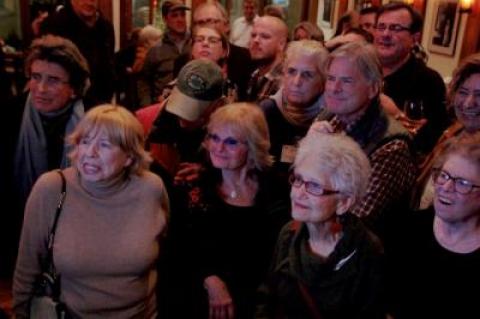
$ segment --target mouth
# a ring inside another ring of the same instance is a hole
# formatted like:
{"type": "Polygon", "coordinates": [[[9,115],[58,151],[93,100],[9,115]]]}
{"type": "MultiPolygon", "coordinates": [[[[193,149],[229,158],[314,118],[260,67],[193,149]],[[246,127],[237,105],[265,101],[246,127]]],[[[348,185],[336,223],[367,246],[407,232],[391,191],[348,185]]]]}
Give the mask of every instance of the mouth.
{"type": "Polygon", "coordinates": [[[100,171],[100,167],[97,165],[86,163],[85,162],[82,166],[83,171],[87,174],[95,174],[99,172],[100,171]]]}
{"type": "Polygon", "coordinates": [[[444,196],[440,195],[436,195],[437,202],[445,206],[450,206],[454,204],[454,201],[450,200],[452,199],[447,198],[444,196]]]}
{"type": "Polygon", "coordinates": [[[292,205],[294,208],[303,209],[307,209],[308,207],[308,206],[301,203],[295,200],[292,201],[292,205]]]}
{"type": "Polygon", "coordinates": [[[470,117],[474,118],[480,116],[480,110],[475,111],[471,110],[469,111],[461,111],[461,114],[465,116],[466,117],[470,117]]]}

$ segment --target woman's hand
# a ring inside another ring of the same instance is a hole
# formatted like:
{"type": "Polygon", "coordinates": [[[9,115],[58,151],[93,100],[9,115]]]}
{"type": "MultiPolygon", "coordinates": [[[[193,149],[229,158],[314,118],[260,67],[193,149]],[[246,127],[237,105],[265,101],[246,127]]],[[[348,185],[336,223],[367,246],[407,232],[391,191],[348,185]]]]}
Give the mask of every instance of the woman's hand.
{"type": "Polygon", "coordinates": [[[225,283],[217,276],[213,275],[208,277],[204,281],[204,286],[207,290],[209,303],[209,319],[234,319],[234,307],[232,298],[225,283]]]}

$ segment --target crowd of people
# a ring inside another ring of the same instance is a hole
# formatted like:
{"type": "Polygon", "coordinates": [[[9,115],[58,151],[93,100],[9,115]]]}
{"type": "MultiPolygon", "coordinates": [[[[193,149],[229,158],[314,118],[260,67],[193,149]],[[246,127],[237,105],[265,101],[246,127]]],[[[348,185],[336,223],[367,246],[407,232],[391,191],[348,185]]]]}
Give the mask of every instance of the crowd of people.
{"type": "Polygon", "coordinates": [[[59,10],[41,16],[33,25],[36,36],[25,57],[26,91],[16,97],[2,87],[8,120],[2,128],[8,138],[2,141],[0,198],[12,208],[2,216],[0,269],[3,276],[13,276],[13,311],[15,318],[29,318],[38,277],[51,261],[60,279],[60,298],[68,318],[204,318],[216,319],[272,318],[467,318],[480,316],[473,292],[480,282],[480,165],[480,53],[465,58],[454,71],[449,85],[417,55],[423,18],[407,4],[395,2],[346,14],[340,19],[334,38],[326,40],[320,27],[304,20],[289,31],[282,8],[272,6],[260,11],[255,0],[243,0],[244,15],[230,24],[226,10],[218,1],[207,1],[196,6],[192,14],[192,28],[187,30],[187,5],[177,0],[162,1],[163,32],[150,25],[136,31],[136,44],[114,55],[113,25],[100,14],[97,1],[70,0],[59,10]],[[57,220],[55,212],[63,184],[66,194],[57,220]]]}

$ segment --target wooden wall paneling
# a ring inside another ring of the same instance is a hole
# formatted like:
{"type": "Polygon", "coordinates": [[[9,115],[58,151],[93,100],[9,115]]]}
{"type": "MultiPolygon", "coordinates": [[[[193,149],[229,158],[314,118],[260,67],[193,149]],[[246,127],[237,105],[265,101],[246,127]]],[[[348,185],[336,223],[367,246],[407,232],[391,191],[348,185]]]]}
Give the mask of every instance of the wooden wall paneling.
{"type": "Polygon", "coordinates": [[[471,13],[466,13],[462,14],[461,19],[468,18],[466,25],[461,50],[460,59],[462,59],[469,55],[480,51],[480,1],[476,0],[474,3],[471,13]]]}
{"type": "Polygon", "coordinates": [[[110,0],[98,0],[98,6],[99,10],[107,20],[113,22],[113,8],[112,1],[110,0]]]}

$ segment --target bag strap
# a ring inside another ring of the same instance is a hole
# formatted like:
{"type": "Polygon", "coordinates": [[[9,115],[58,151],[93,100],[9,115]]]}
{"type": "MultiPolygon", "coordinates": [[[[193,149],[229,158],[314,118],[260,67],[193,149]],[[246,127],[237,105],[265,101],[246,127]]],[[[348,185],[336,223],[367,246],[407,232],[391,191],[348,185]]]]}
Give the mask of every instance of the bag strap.
{"type": "Polygon", "coordinates": [[[47,270],[51,273],[51,275],[55,277],[56,273],[53,258],[53,247],[55,234],[58,223],[59,217],[62,210],[66,195],[66,181],[64,176],[61,170],[55,171],[60,175],[62,182],[61,191],[54,218],[53,224],[49,234],[48,241],[48,249],[46,262],[47,266],[47,270]]]}
{"type": "MultiPolygon", "coordinates": [[[[298,286],[299,290],[305,302],[309,309],[311,314],[314,319],[321,319],[323,318],[313,298],[307,288],[300,279],[296,279],[298,286]]],[[[302,223],[294,220],[291,225],[291,229],[295,234],[299,233],[301,229],[302,223]]]]}

